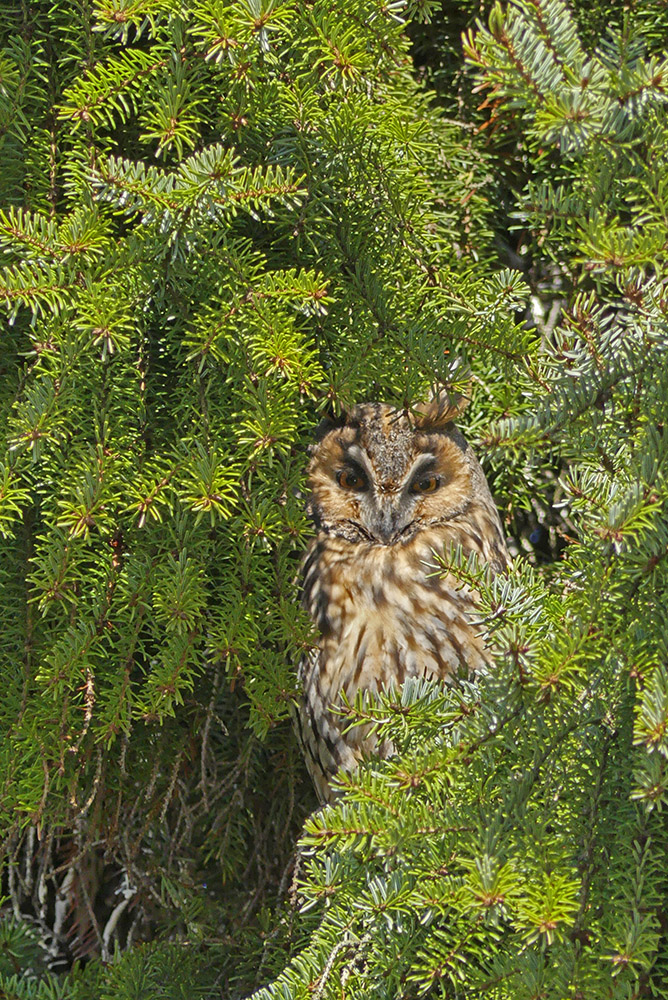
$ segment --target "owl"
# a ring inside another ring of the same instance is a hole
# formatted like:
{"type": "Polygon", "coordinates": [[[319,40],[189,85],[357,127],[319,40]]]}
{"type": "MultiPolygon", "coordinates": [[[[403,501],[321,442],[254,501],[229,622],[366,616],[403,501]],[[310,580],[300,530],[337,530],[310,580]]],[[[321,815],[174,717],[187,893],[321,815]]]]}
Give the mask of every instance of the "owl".
{"type": "Polygon", "coordinates": [[[407,677],[446,679],[463,668],[475,672],[490,660],[479,632],[471,621],[476,595],[451,576],[441,574],[435,555],[460,544],[465,555],[474,553],[497,574],[506,567],[508,555],[499,516],[480,465],[453,422],[466,405],[463,398],[453,400],[442,395],[410,412],[379,403],[365,403],[352,408],[339,423],[324,425],[308,466],[309,510],[317,532],[303,559],[303,602],[319,633],[318,646],[299,665],[303,694],[297,720],[298,734],[320,800],[331,800],[330,778],[339,770],[351,771],[371,750],[386,755],[393,748],[376,746],[375,738],[359,726],[345,733],[346,724],[340,710],[344,699],[352,704],[358,691],[378,692],[404,683],[407,677]]]}

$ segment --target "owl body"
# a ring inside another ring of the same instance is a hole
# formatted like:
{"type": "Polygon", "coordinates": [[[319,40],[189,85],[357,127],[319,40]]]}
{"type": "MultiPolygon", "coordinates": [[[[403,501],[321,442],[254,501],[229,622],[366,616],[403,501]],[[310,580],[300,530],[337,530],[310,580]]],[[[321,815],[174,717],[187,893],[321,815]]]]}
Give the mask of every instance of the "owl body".
{"type": "Polygon", "coordinates": [[[344,699],[352,703],[359,690],[375,692],[402,685],[408,676],[445,679],[462,669],[479,670],[489,658],[481,637],[472,620],[477,595],[440,570],[436,555],[459,544],[466,555],[474,552],[497,573],[506,565],[507,553],[499,518],[480,466],[452,421],[457,408],[440,398],[413,416],[380,404],[364,404],[349,412],[342,426],[328,429],[314,449],[309,469],[310,511],[318,530],[303,563],[303,600],[320,634],[318,647],[300,666],[304,694],[297,723],[308,766],[321,800],[330,799],[329,779],[338,769],[352,770],[363,755],[373,750],[386,755],[392,748],[381,745],[361,726],[344,733],[346,722],[339,711],[344,699]]]}

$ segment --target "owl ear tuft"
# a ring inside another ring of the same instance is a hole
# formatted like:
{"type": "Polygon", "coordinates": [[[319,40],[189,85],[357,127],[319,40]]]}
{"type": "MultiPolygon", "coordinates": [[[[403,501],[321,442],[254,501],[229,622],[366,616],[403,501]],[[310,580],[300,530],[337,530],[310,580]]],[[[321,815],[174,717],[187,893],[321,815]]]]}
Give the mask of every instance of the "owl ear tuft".
{"type": "Polygon", "coordinates": [[[310,454],[326,436],[331,431],[343,428],[348,423],[349,412],[344,409],[337,414],[332,410],[327,411],[321,419],[313,435],[312,441],[308,449],[310,454]]]}
{"type": "Polygon", "coordinates": [[[429,402],[418,404],[414,409],[415,426],[422,430],[440,430],[460,417],[466,408],[470,400],[471,383],[464,392],[447,392],[443,389],[429,402]]]}

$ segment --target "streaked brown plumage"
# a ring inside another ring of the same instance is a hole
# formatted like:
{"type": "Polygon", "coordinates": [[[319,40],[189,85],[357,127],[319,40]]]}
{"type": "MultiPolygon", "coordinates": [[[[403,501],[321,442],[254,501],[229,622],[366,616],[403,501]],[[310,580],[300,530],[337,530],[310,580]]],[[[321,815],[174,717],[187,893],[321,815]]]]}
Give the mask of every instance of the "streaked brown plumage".
{"type": "Polygon", "coordinates": [[[375,749],[388,753],[359,727],[343,734],[344,721],[332,708],[340,705],[342,693],[352,703],[359,690],[380,691],[413,676],[445,679],[463,665],[472,672],[488,661],[485,647],[470,618],[477,596],[451,577],[439,575],[435,554],[460,543],[465,554],[475,553],[497,573],[506,566],[507,552],[499,517],[480,466],[453,421],[464,407],[442,396],[409,414],[380,403],[361,404],[348,413],[341,425],[327,428],[313,450],[309,468],[310,510],[317,532],[303,563],[303,600],[320,633],[319,647],[299,667],[304,693],[297,723],[308,766],[321,800],[330,799],[329,779],[338,769],[353,770],[363,753],[375,749]]]}

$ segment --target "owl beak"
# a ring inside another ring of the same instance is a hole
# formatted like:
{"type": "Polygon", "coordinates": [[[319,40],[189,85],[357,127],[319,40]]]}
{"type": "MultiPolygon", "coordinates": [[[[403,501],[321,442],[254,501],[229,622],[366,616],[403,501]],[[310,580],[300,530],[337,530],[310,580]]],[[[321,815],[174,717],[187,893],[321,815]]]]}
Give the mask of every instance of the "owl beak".
{"type": "Polygon", "coordinates": [[[386,502],[379,504],[373,526],[375,536],[384,544],[389,544],[397,537],[410,522],[411,519],[406,512],[400,510],[390,502],[386,502]]]}

